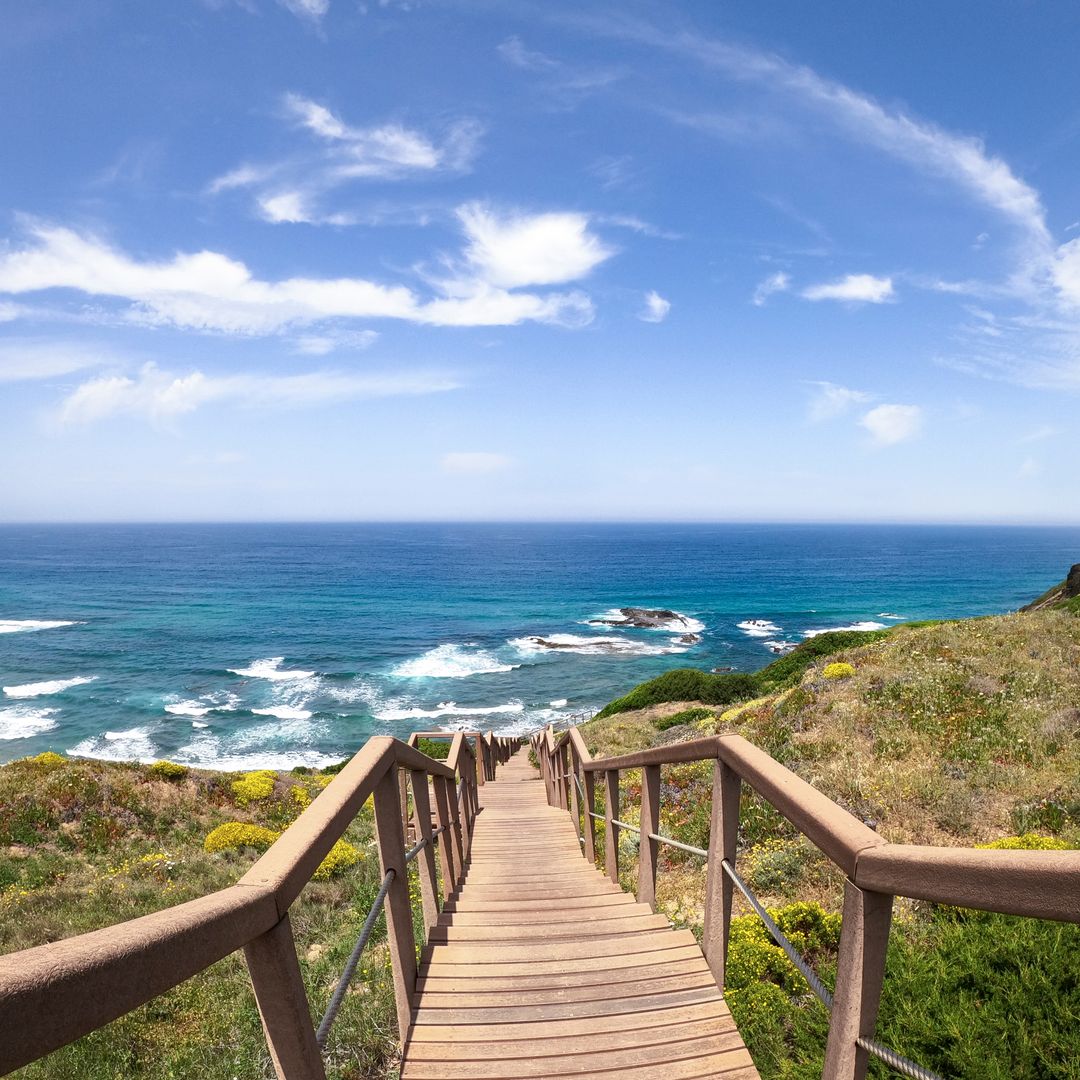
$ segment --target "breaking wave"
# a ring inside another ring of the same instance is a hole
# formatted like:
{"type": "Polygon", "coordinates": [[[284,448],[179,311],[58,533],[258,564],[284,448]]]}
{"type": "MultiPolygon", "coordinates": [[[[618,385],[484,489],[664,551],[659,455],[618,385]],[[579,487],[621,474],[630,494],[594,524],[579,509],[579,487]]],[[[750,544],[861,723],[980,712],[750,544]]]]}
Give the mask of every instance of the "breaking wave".
{"type": "Polygon", "coordinates": [[[0,620],[0,634],[10,633],[29,632],[75,625],[79,624],[75,621],[63,620],[0,620]]]}
{"type": "Polygon", "coordinates": [[[28,706],[15,706],[0,709],[0,740],[13,740],[32,737],[57,728],[57,723],[52,717],[58,710],[54,708],[36,708],[28,706]]]}
{"type": "Polygon", "coordinates": [[[249,667],[241,669],[228,669],[231,673],[248,678],[260,678],[275,681],[298,680],[312,677],[316,672],[308,670],[281,670],[280,665],[284,662],[284,657],[274,657],[254,661],[249,667]]]}
{"type": "Polygon", "coordinates": [[[868,620],[844,626],[812,629],[803,631],[802,636],[806,638],[811,638],[825,633],[842,632],[865,632],[883,629],[887,628],[887,624],[868,620]]]}
{"type": "Polygon", "coordinates": [[[481,648],[451,644],[443,644],[414,659],[398,663],[389,674],[404,678],[462,678],[474,675],[513,671],[518,665],[504,663],[491,653],[481,648]]]}
{"type": "Polygon", "coordinates": [[[57,694],[71,687],[96,681],[97,676],[85,676],[61,680],[55,680],[11,686],[3,686],[3,692],[8,696],[14,698],[27,698],[57,694]]]}

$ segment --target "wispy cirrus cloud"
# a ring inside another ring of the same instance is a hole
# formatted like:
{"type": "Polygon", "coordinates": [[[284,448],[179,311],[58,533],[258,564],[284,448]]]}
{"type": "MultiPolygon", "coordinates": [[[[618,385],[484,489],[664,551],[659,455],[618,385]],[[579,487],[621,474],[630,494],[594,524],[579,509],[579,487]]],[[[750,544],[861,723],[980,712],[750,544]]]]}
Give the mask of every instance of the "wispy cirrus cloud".
{"type": "Polygon", "coordinates": [[[114,364],[117,358],[111,351],[79,342],[58,340],[14,339],[0,343],[0,383],[50,379],[97,367],[114,364]]]}
{"type": "Polygon", "coordinates": [[[816,390],[808,406],[808,416],[811,422],[818,423],[838,418],[846,414],[857,405],[867,403],[873,400],[874,395],[865,391],[850,388],[827,381],[814,381],[809,384],[816,390]]]}
{"type": "Polygon", "coordinates": [[[238,165],[212,180],[205,189],[210,196],[237,190],[251,190],[258,215],[272,224],[291,223],[346,225],[356,222],[356,215],[348,211],[324,209],[323,204],[331,193],[352,182],[378,180],[382,181],[459,174],[470,169],[483,130],[477,121],[465,118],[450,125],[437,137],[396,121],[361,127],[348,123],[326,105],[292,91],[281,96],[281,117],[314,141],[284,160],[238,165]]]}
{"type": "Polygon", "coordinates": [[[85,381],[64,398],[55,416],[62,425],[90,424],[125,414],[156,422],[168,421],[212,404],[230,404],[253,408],[300,408],[350,400],[445,392],[459,387],[458,381],[446,375],[427,373],[359,374],[334,371],[320,371],[291,375],[245,374],[209,374],[197,369],[178,376],[147,362],[134,376],[123,374],[104,375],[85,381]]]}
{"type": "Polygon", "coordinates": [[[434,294],[425,295],[410,286],[351,277],[266,280],[256,277],[246,264],[225,254],[208,250],[180,253],[162,261],[139,260],[95,236],[37,222],[28,223],[28,243],[0,252],[0,294],[19,295],[67,289],[115,301],[113,316],[120,321],[235,334],[272,334],[333,320],[397,319],[427,325],[460,326],[515,325],[526,321],[579,326],[593,319],[593,303],[584,292],[540,292],[523,290],[579,280],[614,253],[590,230],[587,216],[570,213],[500,213],[485,204],[472,203],[458,210],[466,244],[460,256],[449,261],[449,273],[431,282],[434,294]]]}
{"type": "Polygon", "coordinates": [[[813,301],[832,300],[853,303],[884,303],[894,298],[895,294],[891,278],[881,278],[866,274],[850,274],[836,281],[810,286],[802,290],[800,294],[803,298],[813,301]]]}
{"type": "Polygon", "coordinates": [[[779,271],[770,275],[758,284],[752,296],[752,303],[756,306],[764,306],[769,297],[777,293],[785,292],[790,289],[791,282],[790,275],[785,272],[779,271]]]}
{"type": "Polygon", "coordinates": [[[497,53],[508,65],[532,74],[538,78],[546,91],[554,99],[564,106],[575,106],[582,98],[598,90],[604,89],[622,78],[622,71],[613,68],[578,65],[564,61],[527,47],[519,36],[514,35],[502,41],[496,48],[497,53]]]}

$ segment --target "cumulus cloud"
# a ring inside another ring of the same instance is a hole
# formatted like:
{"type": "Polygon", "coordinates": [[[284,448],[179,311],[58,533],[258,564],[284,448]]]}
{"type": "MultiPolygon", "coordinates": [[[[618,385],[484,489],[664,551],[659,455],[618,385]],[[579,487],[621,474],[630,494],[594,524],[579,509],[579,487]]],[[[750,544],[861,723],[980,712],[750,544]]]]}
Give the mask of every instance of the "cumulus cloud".
{"type": "Polygon", "coordinates": [[[671,303],[654,291],[649,291],[644,298],[644,305],[637,318],[650,323],[659,323],[665,320],[671,310],[671,303]]]}
{"type": "Polygon", "coordinates": [[[814,301],[827,300],[868,303],[882,303],[891,300],[895,296],[891,278],[880,278],[867,274],[850,274],[837,281],[811,286],[803,290],[801,294],[803,298],[814,301]]]}
{"type": "Polygon", "coordinates": [[[83,382],[63,400],[57,414],[61,424],[86,424],[119,415],[132,415],[159,422],[192,412],[205,405],[228,402],[244,406],[268,408],[292,408],[368,398],[435,393],[456,389],[459,383],[445,375],[427,373],[377,374],[357,374],[329,371],[304,373],[299,375],[207,374],[197,369],[183,375],[169,373],[148,362],[136,375],[105,375],[83,382]]]}
{"type": "Polygon", "coordinates": [[[813,422],[822,422],[835,419],[847,413],[856,405],[866,403],[873,399],[873,395],[867,392],[853,389],[825,381],[818,381],[811,384],[815,387],[815,393],[809,404],[809,419],[813,422]]]}
{"type": "Polygon", "coordinates": [[[361,278],[293,278],[271,281],[257,279],[245,264],[217,251],[182,252],[160,262],[138,260],[94,236],[40,223],[30,225],[30,244],[0,252],[0,293],[16,295],[64,288],[121,302],[119,316],[126,321],[229,333],[267,334],[331,319],[399,319],[428,325],[493,326],[533,321],[576,326],[592,319],[592,302],[581,292],[541,294],[509,290],[516,285],[564,282],[583,275],[611,253],[586,229],[587,219],[575,214],[516,215],[503,218],[475,204],[461,211],[467,242],[462,262],[467,271],[439,284],[440,295],[425,298],[405,285],[380,283],[361,278]]]}
{"type": "Polygon", "coordinates": [[[859,422],[871,435],[877,444],[884,446],[896,444],[916,437],[921,431],[923,419],[922,409],[914,405],[892,404],[883,404],[867,412],[859,422]]]}
{"type": "Polygon", "coordinates": [[[465,258],[480,278],[494,286],[508,288],[530,285],[560,284],[585,277],[595,267],[612,256],[615,252],[589,231],[589,219],[585,214],[564,212],[529,215],[518,213],[501,214],[484,204],[472,203],[458,209],[458,215],[466,236],[465,258]]]}
{"type": "Polygon", "coordinates": [[[440,467],[442,471],[453,474],[489,474],[504,471],[512,467],[514,463],[513,459],[503,454],[488,452],[468,451],[470,452],[451,452],[444,454],[440,460],[440,467]]]}
{"type": "Polygon", "coordinates": [[[776,272],[759,283],[753,294],[752,301],[755,306],[763,306],[772,294],[787,291],[790,287],[790,276],[784,272],[776,272]]]}

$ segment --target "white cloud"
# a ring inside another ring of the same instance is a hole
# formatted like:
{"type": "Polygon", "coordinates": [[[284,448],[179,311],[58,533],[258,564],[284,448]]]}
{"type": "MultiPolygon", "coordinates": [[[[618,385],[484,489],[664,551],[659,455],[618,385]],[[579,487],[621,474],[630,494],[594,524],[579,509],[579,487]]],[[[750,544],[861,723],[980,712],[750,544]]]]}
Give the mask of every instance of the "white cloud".
{"type": "Polygon", "coordinates": [[[891,445],[914,438],[921,432],[923,417],[922,409],[918,406],[897,404],[883,404],[867,412],[859,422],[872,436],[879,445],[891,445]]]}
{"type": "Polygon", "coordinates": [[[867,274],[851,274],[837,281],[808,287],[801,292],[803,298],[814,301],[829,300],[852,302],[883,303],[893,298],[894,292],[891,278],[880,278],[867,274]]]}
{"type": "Polygon", "coordinates": [[[614,251],[588,230],[589,220],[584,214],[565,212],[530,215],[519,213],[500,215],[485,204],[473,203],[460,208],[457,213],[466,234],[465,258],[480,278],[492,285],[505,288],[563,283],[583,278],[596,266],[613,255],[614,251]]]}
{"type": "Polygon", "coordinates": [[[270,223],[352,224],[357,219],[350,213],[322,211],[319,204],[333,191],[350,182],[360,180],[387,180],[467,172],[475,156],[482,130],[478,122],[468,119],[449,124],[439,139],[397,122],[364,127],[352,126],[325,105],[299,94],[287,92],[282,98],[282,116],[315,139],[316,143],[281,161],[259,164],[245,163],[222,174],[207,185],[206,192],[211,195],[242,189],[254,189],[257,213],[270,223]]]}
{"type": "Polygon", "coordinates": [[[330,0],[278,0],[282,5],[291,12],[299,17],[307,19],[316,23],[329,12],[330,0]]]}
{"type": "Polygon", "coordinates": [[[360,350],[368,348],[379,336],[378,332],[370,330],[348,332],[332,331],[322,334],[301,336],[294,341],[295,352],[305,355],[322,356],[340,350],[360,350]]]}
{"type": "Polygon", "coordinates": [[[84,236],[66,228],[34,224],[29,228],[33,244],[0,252],[0,293],[17,294],[65,288],[127,303],[120,315],[125,321],[240,334],[268,334],[333,318],[391,318],[432,325],[513,325],[526,321],[578,326],[592,319],[592,303],[582,292],[538,294],[508,291],[507,285],[564,281],[583,274],[611,253],[585,230],[586,218],[572,214],[547,214],[502,219],[474,205],[462,212],[467,234],[466,260],[470,273],[441,283],[441,295],[427,300],[405,285],[389,285],[358,278],[291,278],[278,281],[259,280],[245,264],[215,251],[180,253],[163,262],[142,262],[91,236],[84,236]]]}
{"type": "Polygon", "coordinates": [[[473,452],[450,452],[443,455],[440,461],[440,468],[445,472],[455,474],[489,474],[504,471],[512,467],[514,463],[513,459],[505,455],[497,453],[471,451],[473,452]]]}
{"type": "Polygon", "coordinates": [[[1048,425],[1042,425],[1021,437],[1016,440],[1018,444],[1028,444],[1043,441],[1060,436],[1065,432],[1059,427],[1048,425]]]}
{"type": "Polygon", "coordinates": [[[671,302],[662,297],[655,291],[649,291],[645,295],[643,308],[637,317],[643,321],[653,323],[659,323],[665,320],[671,309],[671,302]]]}
{"type": "Polygon", "coordinates": [[[148,362],[134,378],[126,375],[101,376],[84,382],[62,401],[57,418],[64,424],[92,423],[117,415],[133,415],[156,421],[171,419],[210,404],[227,403],[266,408],[290,408],[369,398],[434,393],[455,389],[459,384],[447,376],[427,373],[379,374],[360,375],[329,371],[289,375],[208,375],[197,369],[185,375],[174,375],[148,362]]]}
{"type": "Polygon", "coordinates": [[[856,405],[867,403],[873,399],[873,394],[849,388],[826,381],[819,381],[811,384],[816,388],[816,392],[809,405],[808,418],[813,422],[822,422],[842,416],[856,405]]]}
{"type": "Polygon", "coordinates": [[[0,344],[0,383],[53,378],[86,369],[114,364],[116,359],[111,354],[78,343],[43,341],[25,341],[11,340],[0,344]]]}
{"type": "Polygon", "coordinates": [[[519,37],[515,35],[506,39],[497,46],[496,50],[502,58],[513,66],[526,70],[537,72],[558,70],[561,66],[560,62],[540,52],[527,49],[519,37]]]}
{"type": "Polygon", "coordinates": [[[771,295],[789,290],[790,286],[790,276],[784,272],[776,272],[759,283],[753,294],[752,301],[755,306],[763,306],[771,295]]]}
{"type": "Polygon", "coordinates": [[[1018,478],[1025,479],[1034,478],[1042,473],[1042,463],[1029,455],[1021,464],[1018,469],[1016,474],[1018,478]]]}

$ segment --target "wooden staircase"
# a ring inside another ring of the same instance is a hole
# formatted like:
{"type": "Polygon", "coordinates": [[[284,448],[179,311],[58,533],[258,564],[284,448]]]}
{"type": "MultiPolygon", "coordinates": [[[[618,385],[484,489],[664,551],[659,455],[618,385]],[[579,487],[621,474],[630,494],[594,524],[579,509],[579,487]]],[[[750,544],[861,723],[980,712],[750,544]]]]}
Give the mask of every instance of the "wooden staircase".
{"type": "Polygon", "coordinates": [[[548,805],[544,786],[523,749],[498,771],[497,780],[481,788],[470,859],[462,885],[446,905],[423,953],[415,998],[413,1023],[404,1054],[401,1080],[598,1076],[686,1078],[711,1076],[742,1080],[758,1076],[699,946],[689,931],[672,929],[666,918],[637,902],[583,859],[570,815],[548,805]]]}

